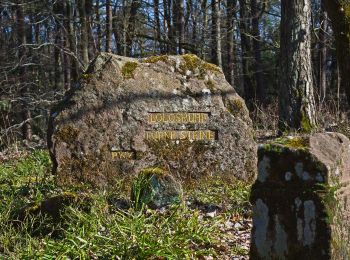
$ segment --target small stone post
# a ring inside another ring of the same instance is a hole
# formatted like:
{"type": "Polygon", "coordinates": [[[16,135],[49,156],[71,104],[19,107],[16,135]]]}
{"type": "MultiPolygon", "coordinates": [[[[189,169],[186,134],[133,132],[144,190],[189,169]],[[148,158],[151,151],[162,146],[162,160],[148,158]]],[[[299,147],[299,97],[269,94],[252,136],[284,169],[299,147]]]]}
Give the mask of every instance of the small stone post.
{"type": "Polygon", "coordinates": [[[258,151],[258,177],[252,189],[251,200],[253,207],[253,224],[250,254],[251,259],[350,259],[350,227],[349,223],[350,209],[350,142],[344,135],[336,133],[320,133],[307,137],[294,137],[280,138],[269,144],[261,145],[258,151]]]}

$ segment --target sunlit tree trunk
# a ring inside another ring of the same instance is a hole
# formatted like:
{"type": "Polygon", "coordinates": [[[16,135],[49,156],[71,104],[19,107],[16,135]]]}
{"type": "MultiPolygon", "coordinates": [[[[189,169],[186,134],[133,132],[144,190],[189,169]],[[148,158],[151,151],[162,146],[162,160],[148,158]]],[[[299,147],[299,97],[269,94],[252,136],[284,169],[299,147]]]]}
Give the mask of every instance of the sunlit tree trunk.
{"type": "Polygon", "coordinates": [[[221,19],[220,4],[220,0],[212,0],[211,4],[212,10],[212,62],[220,67],[222,67],[222,59],[221,55],[222,51],[221,46],[221,19]]]}
{"type": "Polygon", "coordinates": [[[111,52],[112,48],[112,11],[111,0],[106,0],[106,44],[105,48],[106,52],[111,52]]]}
{"type": "Polygon", "coordinates": [[[207,37],[208,19],[208,15],[207,0],[201,0],[201,7],[203,19],[202,31],[201,40],[201,55],[202,59],[206,60],[207,58],[207,53],[206,43],[207,37]]]}
{"type": "Polygon", "coordinates": [[[307,132],[311,131],[316,125],[315,106],[314,100],[311,53],[311,0],[281,0],[281,56],[280,93],[279,97],[280,103],[280,123],[279,127],[282,132],[292,129],[307,132]]]}
{"type": "Polygon", "coordinates": [[[237,2],[236,0],[228,0],[227,3],[227,33],[227,60],[228,66],[227,75],[227,79],[232,86],[234,86],[234,63],[235,43],[234,39],[235,19],[235,14],[237,2]]]}
{"type": "Polygon", "coordinates": [[[80,49],[84,66],[87,66],[88,62],[89,64],[88,44],[88,26],[86,10],[86,0],[79,0],[78,3],[80,19],[81,26],[81,30],[80,49]]]}

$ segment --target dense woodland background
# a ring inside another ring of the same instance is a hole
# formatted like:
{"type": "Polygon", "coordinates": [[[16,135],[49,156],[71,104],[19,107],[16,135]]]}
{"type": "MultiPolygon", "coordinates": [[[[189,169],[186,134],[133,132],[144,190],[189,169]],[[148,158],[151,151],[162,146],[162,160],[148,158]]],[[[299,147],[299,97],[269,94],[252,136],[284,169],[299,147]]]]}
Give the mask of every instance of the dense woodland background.
{"type": "MultiPolygon", "coordinates": [[[[90,61],[100,52],[110,52],[120,55],[140,58],[154,55],[191,53],[222,68],[228,80],[240,95],[244,97],[257,127],[266,130],[275,130],[278,120],[278,93],[281,82],[281,52],[280,39],[281,1],[275,0],[91,0],[41,0],[19,0],[13,1],[1,0],[0,8],[0,149],[20,139],[29,140],[36,136],[45,137],[47,119],[50,107],[63,97],[65,91],[74,88],[90,61]]],[[[346,107],[344,91],[340,79],[340,70],[336,55],[336,47],[330,20],[320,0],[312,1],[310,22],[311,38],[312,84],[319,121],[325,120],[324,115],[330,115],[331,121],[341,119],[346,107]]]]}

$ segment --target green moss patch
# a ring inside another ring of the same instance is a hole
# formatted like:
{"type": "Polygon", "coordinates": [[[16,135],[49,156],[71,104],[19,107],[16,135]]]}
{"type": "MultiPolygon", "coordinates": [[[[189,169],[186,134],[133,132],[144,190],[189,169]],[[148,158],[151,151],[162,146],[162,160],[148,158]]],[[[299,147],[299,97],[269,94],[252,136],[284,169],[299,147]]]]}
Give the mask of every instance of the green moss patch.
{"type": "Polygon", "coordinates": [[[224,100],[225,105],[226,109],[233,115],[236,116],[240,114],[240,113],[244,108],[244,104],[242,100],[236,97],[237,98],[228,98],[224,100]]]}
{"type": "Polygon", "coordinates": [[[209,71],[218,73],[222,73],[221,72],[220,68],[216,65],[211,63],[205,62],[202,65],[202,66],[205,71],[209,71]]]}
{"type": "Polygon", "coordinates": [[[190,70],[193,74],[197,75],[197,78],[202,79],[205,77],[203,76],[209,73],[207,72],[219,73],[221,72],[220,68],[213,64],[208,63],[202,60],[198,57],[196,55],[190,54],[186,54],[181,56],[184,62],[180,64],[180,68],[183,74],[187,73],[185,72],[190,70]]]}
{"type": "Polygon", "coordinates": [[[169,58],[168,57],[167,55],[161,55],[159,56],[152,56],[144,59],[142,62],[147,63],[156,63],[162,61],[160,62],[164,62],[167,63],[169,58]]]}
{"type": "Polygon", "coordinates": [[[126,79],[134,78],[134,72],[138,66],[138,63],[136,62],[127,62],[123,65],[122,70],[122,74],[125,80],[126,79]]]}
{"type": "Polygon", "coordinates": [[[303,113],[302,112],[301,124],[300,122],[301,130],[304,133],[311,133],[314,128],[316,127],[312,125],[308,117],[303,113]]]}
{"type": "Polygon", "coordinates": [[[304,150],[309,148],[309,139],[306,137],[301,137],[295,136],[297,137],[288,137],[278,138],[273,141],[272,144],[279,144],[284,146],[285,147],[295,149],[300,149],[304,150]]]}

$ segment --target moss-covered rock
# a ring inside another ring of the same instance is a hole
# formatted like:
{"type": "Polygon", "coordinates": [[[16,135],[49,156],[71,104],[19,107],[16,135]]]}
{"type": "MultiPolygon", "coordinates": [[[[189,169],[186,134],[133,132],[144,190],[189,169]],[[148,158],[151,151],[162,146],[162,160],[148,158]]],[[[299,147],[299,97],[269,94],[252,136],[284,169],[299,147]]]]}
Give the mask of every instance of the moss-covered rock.
{"type": "Polygon", "coordinates": [[[138,66],[138,63],[136,62],[131,62],[129,61],[125,63],[122,68],[122,75],[123,75],[125,79],[129,79],[134,77],[134,72],[138,66]]]}
{"type": "Polygon", "coordinates": [[[186,54],[181,56],[183,62],[181,62],[179,67],[181,72],[185,75],[189,74],[187,73],[189,72],[194,75],[198,78],[200,79],[204,79],[205,75],[207,75],[211,73],[222,73],[219,67],[214,64],[209,63],[202,60],[198,57],[196,55],[190,54],[186,54]]]}
{"type": "Polygon", "coordinates": [[[220,176],[231,175],[244,180],[253,180],[256,173],[256,144],[253,138],[253,130],[248,111],[243,100],[226,80],[220,68],[205,62],[194,55],[156,56],[138,60],[102,52],[90,65],[86,72],[89,80],[81,80],[78,88],[73,88],[60,104],[51,111],[48,134],[48,144],[53,164],[53,170],[60,184],[89,185],[102,188],[113,187],[116,182],[133,178],[144,168],[160,165],[183,181],[192,178],[216,175],[220,176]],[[162,117],[168,118],[165,122],[162,117]]]}
{"type": "Polygon", "coordinates": [[[175,180],[168,172],[160,168],[155,167],[153,168],[147,168],[141,171],[138,175],[133,182],[132,186],[131,199],[134,203],[135,207],[139,209],[144,204],[148,206],[153,209],[159,208],[173,204],[179,204],[182,200],[182,189],[180,183],[175,180]]]}

